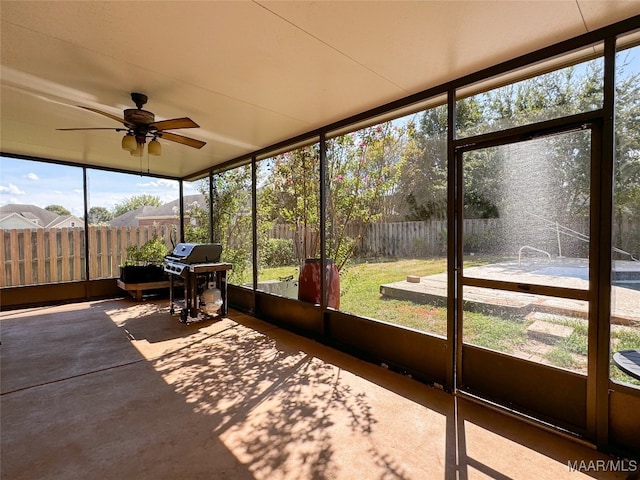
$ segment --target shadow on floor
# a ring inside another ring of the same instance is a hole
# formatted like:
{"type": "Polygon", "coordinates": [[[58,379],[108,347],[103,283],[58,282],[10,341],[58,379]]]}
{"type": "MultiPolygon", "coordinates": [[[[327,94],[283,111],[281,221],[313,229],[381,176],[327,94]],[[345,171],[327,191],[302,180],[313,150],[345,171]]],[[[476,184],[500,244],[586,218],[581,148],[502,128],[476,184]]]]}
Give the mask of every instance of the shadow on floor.
{"type": "MultiPolygon", "coordinates": [[[[464,479],[482,476],[497,479],[539,478],[542,471],[549,478],[586,478],[578,472],[568,472],[567,461],[609,458],[587,448],[450,395],[253,318],[233,312],[225,319],[187,326],[168,315],[165,304],[109,301],[30,311],[0,317],[2,329],[2,478],[53,478],[318,479],[464,479]]],[[[594,478],[625,478],[601,475],[594,478]]]]}

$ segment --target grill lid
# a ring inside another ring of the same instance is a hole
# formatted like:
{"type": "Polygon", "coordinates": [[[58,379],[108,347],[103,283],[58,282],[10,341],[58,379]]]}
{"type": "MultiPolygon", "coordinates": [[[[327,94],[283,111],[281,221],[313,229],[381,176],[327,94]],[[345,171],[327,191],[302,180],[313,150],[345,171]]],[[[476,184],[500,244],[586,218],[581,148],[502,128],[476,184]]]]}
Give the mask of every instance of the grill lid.
{"type": "Polygon", "coordinates": [[[216,263],[220,261],[220,257],[222,252],[222,248],[221,244],[217,243],[200,244],[196,243],[178,243],[171,254],[164,258],[168,261],[179,262],[187,264],[206,263],[216,263]]]}

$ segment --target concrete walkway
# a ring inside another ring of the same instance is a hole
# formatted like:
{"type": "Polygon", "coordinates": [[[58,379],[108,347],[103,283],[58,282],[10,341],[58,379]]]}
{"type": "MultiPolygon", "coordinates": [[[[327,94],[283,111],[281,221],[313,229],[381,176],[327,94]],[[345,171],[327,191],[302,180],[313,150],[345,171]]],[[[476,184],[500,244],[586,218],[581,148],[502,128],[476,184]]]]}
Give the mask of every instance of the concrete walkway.
{"type": "MultiPolygon", "coordinates": [[[[185,326],[169,315],[166,301],[137,303],[132,300],[114,300],[0,313],[2,374],[1,379],[1,477],[8,480],[33,479],[366,479],[579,479],[592,477],[568,470],[568,462],[610,459],[594,450],[429,387],[234,311],[227,318],[185,326]]],[[[626,478],[624,473],[599,473],[599,478],[626,478]]]]}

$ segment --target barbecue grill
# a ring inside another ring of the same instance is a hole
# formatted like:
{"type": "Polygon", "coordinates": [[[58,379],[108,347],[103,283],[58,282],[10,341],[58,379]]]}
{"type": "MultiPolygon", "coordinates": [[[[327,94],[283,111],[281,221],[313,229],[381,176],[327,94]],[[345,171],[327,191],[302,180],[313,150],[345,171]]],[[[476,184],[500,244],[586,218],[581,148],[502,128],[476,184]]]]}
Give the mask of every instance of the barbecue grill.
{"type": "Polygon", "coordinates": [[[226,272],[232,268],[231,264],[219,262],[222,251],[221,245],[216,243],[201,244],[195,243],[178,243],[172,253],[166,256],[164,260],[164,271],[169,273],[170,285],[170,314],[175,314],[178,303],[174,301],[174,281],[181,281],[184,286],[184,298],[182,307],[180,311],[180,321],[186,323],[207,318],[216,313],[220,315],[227,315],[227,291],[226,272]]]}

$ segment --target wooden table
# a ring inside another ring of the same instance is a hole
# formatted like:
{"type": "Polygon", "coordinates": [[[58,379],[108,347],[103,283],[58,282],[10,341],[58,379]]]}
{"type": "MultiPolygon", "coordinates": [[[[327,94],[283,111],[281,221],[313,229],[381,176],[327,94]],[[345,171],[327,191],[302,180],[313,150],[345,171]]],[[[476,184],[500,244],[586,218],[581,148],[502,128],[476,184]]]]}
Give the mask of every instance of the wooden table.
{"type": "Polygon", "coordinates": [[[617,367],[626,374],[636,379],[640,380],[640,350],[625,350],[614,353],[613,360],[617,367]]]}
{"type": "Polygon", "coordinates": [[[143,297],[143,291],[157,289],[166,288],[170,288],[170,281],[168,280],[155,282],[133,283],[125,283],[118,279],[117,282],[118,287],[126,291],[132,295],[137,301],[141,301],[143,297]]]}

